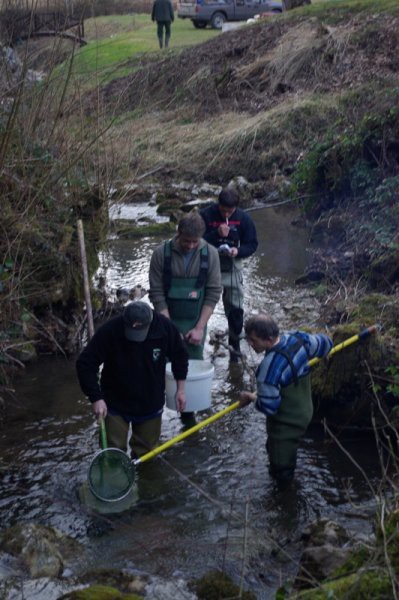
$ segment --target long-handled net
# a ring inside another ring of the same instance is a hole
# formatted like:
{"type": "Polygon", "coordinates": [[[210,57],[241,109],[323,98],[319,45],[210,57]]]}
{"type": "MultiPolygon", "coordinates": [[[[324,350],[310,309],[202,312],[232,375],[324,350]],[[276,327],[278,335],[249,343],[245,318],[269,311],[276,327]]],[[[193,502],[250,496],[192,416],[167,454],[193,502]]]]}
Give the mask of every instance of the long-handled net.
{"type": "Polygon", "coordinates": [[[100,434],[102,450],[97,453],[90,464],[88,475],[88,480],[89,488],[96,498],[108,502],[115,502],[123,499],[128,495],[133,485],[135,478],[135,468],[133,463],[126,453],[120,449],[107,447],[107,440],[105,426],[103,419],[100,419],[100,434]]]}
{"type": "Polygon", "coordinates": [[[135,468],[133,463],[125,452],[116,448],[108,448],[100,451],[93,459],[89,468],[88,479],[89,486],[91,491],[98,499],[109,502],[118,501],[123,499],[129,494],[135,479],[135,468]]]}

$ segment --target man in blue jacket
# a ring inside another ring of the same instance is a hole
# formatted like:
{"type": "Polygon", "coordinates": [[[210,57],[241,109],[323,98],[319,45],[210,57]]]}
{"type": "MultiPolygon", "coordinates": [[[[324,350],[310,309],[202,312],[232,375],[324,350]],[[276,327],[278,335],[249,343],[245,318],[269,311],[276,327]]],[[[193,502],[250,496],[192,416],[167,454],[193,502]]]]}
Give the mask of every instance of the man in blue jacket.
{"type": "Polygon", "coordinates": [[[242,267],[243,269],[243,259],[250,257],[256,251],[258,244],[256,229],[251,217],[244,211],[238,207],[239,197],[234,189],[227,188],[221,191],[217,202],[199,212],[206,225],[204,239],[219,250],[223,292],[223,302],[225,314],[228,322],[230,354],[230,360],[236,363],[240,354],[240,336],[243,326],[243,304],[244,300],[242,267]]]}
{"type": "Polygon", "coordinates": [[[313,414],[313,406],[311,392],[309,359],[316,357],[325,357],[332,349],[332,340],[325,334],[310,334],[300,331],[280,335],[278,324],[268,315],[260,314],[248,319],[245,324],[245,332],[248,343],[257,353],[265,353],[262,361],[256,371],[257,392],[244,391],[240,393],[240,402],[242,407],[254,401],[256,409],[266,415],[267,437],[266,447],[269,458],[269,473],[280,483],[285,484],[293,478],[296,465],[298,443],[305,433],[313,414]]]}
{"type": "Polygon", "coordinates": [[[77,360],[76,367],[81,388],[92,404],[95,416],[105,418],[108,445],[126,451],[130,424],[132,429],[130,444],[133,459],[139,457],[157,445],[161,430],[161,419],[165,398],[165,371],[167,358],[171,361],[172,371],[177,384],[176,405],[181,412],[185,407],[185,382],[188,370],[188,355],[178,330],[168,318],[154,312],[148,304],[142,301],[133,301],[125,307],[123,313],[101,325],[77,360]],[[98,374],[102,366],[100,380],[98,374]]]}
{"type": "Polygon", "coordinates": [[[163,46],[163,30],[165,30],[164,48],[168,48],[170,38],[171,34],[171,24],[174,20],[174,12],[172,4],[170,0],[154,0],[152,8],[152,21],[157,21],[157,34],[161,50],[163,46]]]}

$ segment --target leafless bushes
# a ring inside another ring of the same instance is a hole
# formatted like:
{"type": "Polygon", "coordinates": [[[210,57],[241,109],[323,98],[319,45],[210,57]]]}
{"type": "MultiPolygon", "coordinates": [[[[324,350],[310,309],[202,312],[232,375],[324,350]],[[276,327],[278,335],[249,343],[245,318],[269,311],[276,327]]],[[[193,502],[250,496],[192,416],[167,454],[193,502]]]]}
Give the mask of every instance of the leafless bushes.
{"type": "Polygon", "coordinates": [[[98,143],[102,132],[90,122],[91,129],[84,126],[78,115],[69,110],[70,103],[78,98],[69,95],[71,71],[55,72],[55,59],[50,61],[50,72],[41,82],[29,80],[29,57],[27,52],[13,72],[5,56],[0,65],[1,72],[9,85],[2,88],[0,98],[0,301],[0,326],[1,332],[0,359],[3,363],[21,364],[26,358],[20,354],[21,347],[34,343],[39,349],[57,352],[66,348],[73,333],[67,328],[76,326],[74,313],[80,309],[81,288],[79,258],[76,234],[76,219],[80,217],[89,221],[87,235],[92,268],[97,260],[96,244],[102,234],[104,221],[107,217],[103,175],[93,171],[91,162],[87,160],[86,151],[98,143]]]}

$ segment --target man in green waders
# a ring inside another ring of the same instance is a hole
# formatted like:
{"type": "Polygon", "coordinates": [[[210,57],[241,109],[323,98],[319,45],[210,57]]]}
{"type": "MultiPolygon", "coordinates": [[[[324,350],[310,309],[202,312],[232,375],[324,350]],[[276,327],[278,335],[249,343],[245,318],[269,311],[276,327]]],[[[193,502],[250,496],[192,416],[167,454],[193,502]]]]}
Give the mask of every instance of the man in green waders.
{"type": "MultiPolygon", "coordinates": [[[[189,358],[202,360],[207,324],[221,295],[222,291],[219,256],[215,248],[202,239],[205,229],[204,221],[198,213],[194,212],[188,214],[179,221],[176,235],[170,240],[162,243],[154,251],[150,263],[149,280],[150,284],[149,297],[156,311],[170,318],[184,337],[189,358]]],[[[180,418],[187,429],[195,424],[194,412],[182,412],[180,418]]]]}
{"type": "Polygon", "coordinates": [[[313,414],[313,407],[311,393],[309,359],[326,356],[332,348],[332,341],[326,334],[317,334],[313,335],[299,331],[280,335],[277,323],[269,315],[261,314],[249,318],[245,323],[245,333],[248,344],[258,353],[266,352],[256,372],[257,392],[240,392],[241,407],[255,401],[255,408],[266,415],[267,438],[266,447],[269,458],[269,473],[281,484],[285,484],[292,480],[296,465],[298,443],[305,433],[313,414]]]}

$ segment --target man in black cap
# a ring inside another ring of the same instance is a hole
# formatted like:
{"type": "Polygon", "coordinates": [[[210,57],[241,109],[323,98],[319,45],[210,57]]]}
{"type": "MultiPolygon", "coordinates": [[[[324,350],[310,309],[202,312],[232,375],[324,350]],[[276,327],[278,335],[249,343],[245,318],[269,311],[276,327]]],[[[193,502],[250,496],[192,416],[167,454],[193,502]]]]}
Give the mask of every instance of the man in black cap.
{"type": "Polygon", "coordinates": [[[188,369],[188,355],[178,330],[174,324],[165,316],[155,313],[148,304],[142,301],[135,301],[126,305],[122,314],[101,325],[80,355],[76,364],[79,382],[82,390],[88,397],[98,418],[105,418],[108,445],[126,451],[130,424],[132,428],[132,435],[129,442],[133,458],[140,457],[158,444],[161,430],[161,420],[165,396],[165,370],[167,358],[171,361],[172,371],[177,384],[176,405],[181,412],[185,407],[185,394],[184,390],[188,369]],[[102,364],[100,379],[99,372],[102,364]]]}

